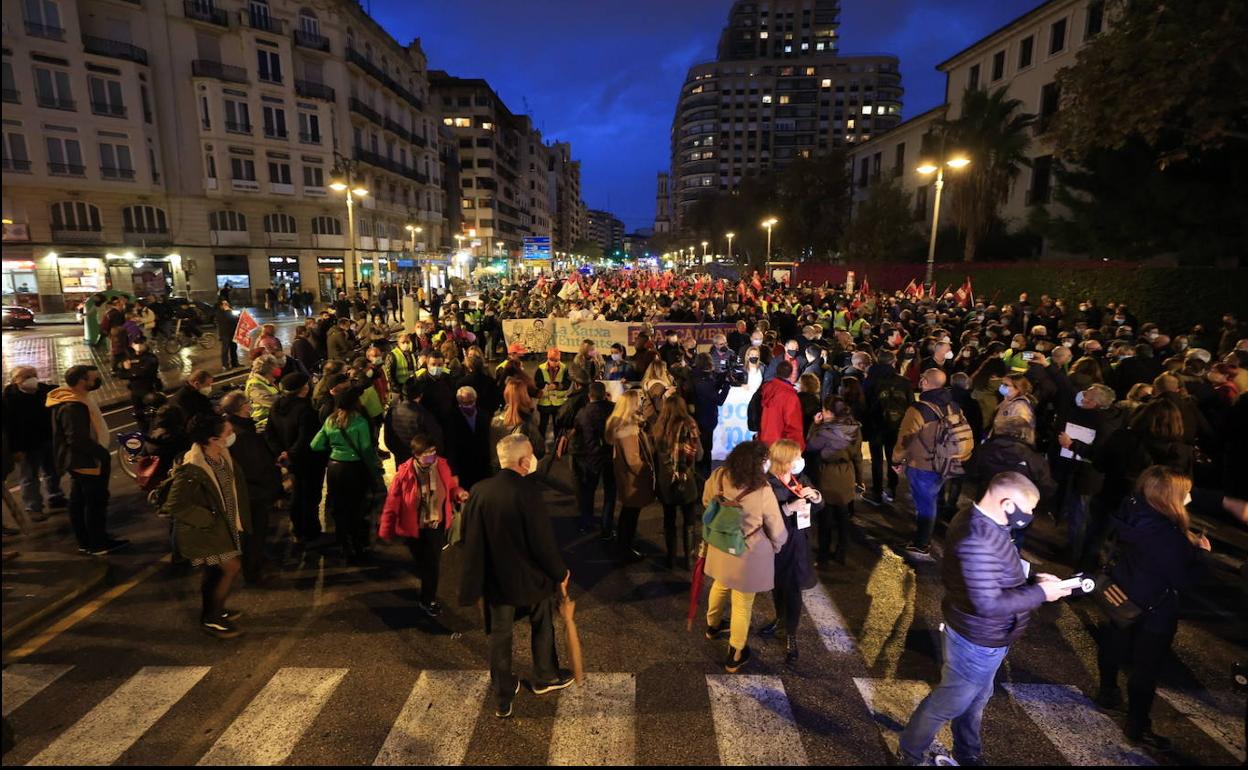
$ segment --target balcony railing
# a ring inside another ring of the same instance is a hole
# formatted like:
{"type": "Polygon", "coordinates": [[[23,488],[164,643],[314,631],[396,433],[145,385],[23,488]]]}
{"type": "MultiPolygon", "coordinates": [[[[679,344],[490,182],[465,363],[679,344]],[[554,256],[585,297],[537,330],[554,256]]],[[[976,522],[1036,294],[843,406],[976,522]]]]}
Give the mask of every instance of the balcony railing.
{"type": "Polygon", "coordinates": [[[2,92],[2,96],[3,102],[16,104],[20,103],[20,90],[4,88],[2,92]]]}
{"type": "Polygon", "coordinates": [[[283,139],[288,139],[288,133],[286,129],[278,129],[275,127],[266,125],[264,129],[264,136],[268,138],[283,139]]]}
{"type": "Polygon", "coordinates": [[[295,80],[295,87],[297,95],[307,98],[312,98],[319,99],[331,102],[335,100],[335,92],[333,88],[320,83],[304,80],[295,80]]]}
{"type": "Polygon", "coordinates": [[[300,132],[299,136],[301,143],[316,144],[321,144],[321,135],[317,133],[300,132]]]}
{"type": "Polygon", "coordinates": [[[422,136],[413,133],[410,138],[411,142],[416,145],[423,148],[428,146],[428,142],[426,138],[422,136]]]}
{"type": "Polygon", "coordinates": [[[102,166],[100,171],[104,179],[117,179],[131,181],[135,179],[135,170],[131,168],[121,168],[102,166]]]}
{"type": "Polygon", "coordinates": [[[3,170],[16,172],[27,173],[31,172],[31,161],[27,159],[17,159],[3,158],[3,170]]]}
{"type": "Polygon", "coordinates": [[[201,0],[184,0],[184,13],[187,18],[228,29],[229,24],[227,11],[213,7],[212,3],[201,0]]]}
{"type": "Polygon", "coordinates": [[[146,245],[158,245],[171,244],[173,240],[172,234],[168,230],[162,231],[143,232],[123,231],[122,240],[125,245],[137,246],[146,245]]]}
{"type": "Polygon", "coordinates": [[[233,133],[251,134],[252,129],[250,122],[239,122],[226,120],[225,124],[226,130],[233,133]]]}
{"type": "Polygon", "coordinates": [[[239,11],[240,25],[249,27],[253,29],[264,31],[280,35],[284,33],[284,21],[274,18],[266,13],[257,13],[253,11],[239,11]]]}
{"type": "Polygon", "coordinates": [[[91,107],[93,114],[122,118],[126,117],[127,111],[125,106],[103,102],[99,102],[91,101],[91,107]]]}
{"type": "Polygon", "coordinates": [[[131,61],[144,65],[148,63],[147,51],[140,47],[124,42],[84,34],[83,38],[84,50],[88,53],[131,61]]]}
{"type": "Polygon", "coordinates": [[[396,121],[386,116],[383,124],[385,129],[395,134],[406,141],[410,141],[411,135],[409,131],[396,121]]]}
{"type": "Polygon", "coordinates": [[[65,31],[63,28],[26,21],[25,26],[27,34],[31,36],[60,41],[65,40],[65,31]]]}
{"type": "Polygon", "coordinates": [[[72,243],[88,243],[99,242],[103,240],[102,228],[81,228],[52,224],[51,229],[52,240],[57,242],[72,243]]]}
{"type": "Polygon", "coordinates": [[[75,102],[71,99],[60,98],[52,95],[40,94],[37,97],[38,106],[42,107],[70,111],[74,111],[76,108],[75,102]]]}
{"type": "Polygon", "coordinates": [[[225,64],[212,60],[197,59],[192,61],[192,75],[199,77],[207,77],[229,82],[244,84],[249,82],[247,72],[245,68],[225,64]]]}
{"type": "Polygon", "coordinates": [[[295,45],[306,48],[326,52],[330,52],[330,43],[328,38],[322,35],[301,29],[294,29],[293,33],[293,37],[295,45]]]}
{"type": "Polygon", "coordinates": [[[353,149],[355,159],[400,175],[416,181],[421,181],[421,176],[414,168],[410,168],[378,154],[357,146],[353,149]]]}
{"type": "Polygon", "coordinates": [[[358,98],[352,97],[349,102],[350,110],[367,118],[371,121],[379,125],[383,124],[382,116],[371,107],[359,100],[358,98]]]}
{"type": "Polygon", "coordinates": [[[423,111],[423,102],[387,74],[380,68],[367,59],[364,55],[348,47],[345,52],[348,63],[353,64],[380,82],[393,92],[418,110],[423,111]]]}

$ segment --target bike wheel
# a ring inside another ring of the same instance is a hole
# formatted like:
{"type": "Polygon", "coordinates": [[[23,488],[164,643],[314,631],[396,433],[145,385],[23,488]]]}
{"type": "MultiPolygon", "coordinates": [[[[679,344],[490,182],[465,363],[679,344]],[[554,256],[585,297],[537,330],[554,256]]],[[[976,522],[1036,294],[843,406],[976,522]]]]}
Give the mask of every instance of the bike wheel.
{"type": "Polygon", "coordinates": [[[207,350],[217,347],[219,341],[215,334],[205,333],[199,338],[198,343],[201,349],[207,350]]]}
{"type": "Polygon", "coordinates": [[[177,337],[168,337],[163,344],[163,348],[167,354],[173,355],[178,353],[181,349],[181,343],[177,337]]]}
{"type": "Polygon", "coordinates": [[[129,478],[133,479],[137,478],[137,469],[136,465],[139,455],[131,455],[124,447],[120,447],[114,451],[118,464],[122,470],[129,478]]]}

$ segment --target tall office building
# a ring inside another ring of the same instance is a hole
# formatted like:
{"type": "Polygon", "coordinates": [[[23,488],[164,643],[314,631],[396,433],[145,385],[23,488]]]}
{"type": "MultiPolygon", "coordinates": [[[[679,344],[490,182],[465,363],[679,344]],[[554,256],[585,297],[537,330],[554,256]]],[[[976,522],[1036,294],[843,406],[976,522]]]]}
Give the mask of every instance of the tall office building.
{"type": "Polygon", "coordinates": [[[586,236],[588,240],[599,245],[607,253],[622,249],[625,229],[622,221],[611,213],[603,210],[589,209],[586,215],[586,236]]]}
{"type": "Polygon", "coordinates": [[[552,248],[557,251],[572,252],[576,243],[584,238],[586,211],[581,195],[581,162],[572,158],[571,145],[566,142],[556,142],[549,145],[548,187],[553,229],[552,248]]]}
{"type": "Polygon", "coordinates": [[[815,157],[835,148],[866,141],[900,122],[902,86],[897,57],[885,54],[844,56],[839,53],[839,0],[736,0],[729,13],[728,22],[721,35],[716,61],[691,66],[681,90],[671,131],[671,190],[673,230],[679,231],[691,205],[700,197],[717,192],[738,190],[744,178],[781,169],[797,157],[815,157]]]}

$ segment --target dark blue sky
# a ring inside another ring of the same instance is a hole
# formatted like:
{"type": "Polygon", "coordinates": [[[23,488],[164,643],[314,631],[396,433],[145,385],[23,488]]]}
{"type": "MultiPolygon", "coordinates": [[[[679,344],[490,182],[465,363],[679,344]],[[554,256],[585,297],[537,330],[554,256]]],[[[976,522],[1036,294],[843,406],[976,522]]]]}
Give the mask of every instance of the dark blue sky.
{"type": "MultiPolygon", "coordinates": [[[[653,224],[655,172],[668,167],[670,126],[676,98],[689,65],[712,59],[732,0],[371,0],[371,13],[402,43],[419,36],[431,66],[458,76],[487,78],[513,111],[530,113],[546,138],[571,141],[574,155],[582,161],[582,195],[591,208],[607,208],[623,219],[629,231],[653,224]]],[[[933,65],[1037,5],[1040,0],[842,0],[840,36],[843,53],[890,52],[900,56],[905,94],[903,115],[910,117],[935,106],[943,100],[944,78],[933,65]]]]}

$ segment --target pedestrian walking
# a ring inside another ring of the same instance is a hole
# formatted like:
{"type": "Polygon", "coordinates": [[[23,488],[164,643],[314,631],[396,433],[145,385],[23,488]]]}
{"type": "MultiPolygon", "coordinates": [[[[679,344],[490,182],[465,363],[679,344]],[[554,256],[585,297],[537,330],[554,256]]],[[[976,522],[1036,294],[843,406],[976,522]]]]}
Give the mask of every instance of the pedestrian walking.
{"type": "Polygon", "coordinates": [[[231,456],[246,469],[246,484],[239,489],[247,496],[251,517],[249,526],[242,539],[244,577],[248,584],[262,584],[267,578],[268,559],[265,552],[269,534],[270,511],[284,495],[277,455],[264,436],[259,433],[252,415],[252,406],[245,394],[238,391],[232,391],[223,397],[220,404],[222,413],[233,428],[235,440],[231,446],[231,456]]]}
{"type": "Polygon", "coordinates": [[[30,518],[37,522],[46,520],[44,494],[49,509],[64,509],[69,505],[61,486],[62,473],[58,471],[54,453],[51,411],[46,403],[53,386],[39,380],[37,369],[29,366],[18,366],[11,371],[9,384],[3,389],[3,420],[4,446],[13,453],[19,473],[22,501],[30,518]]]}

